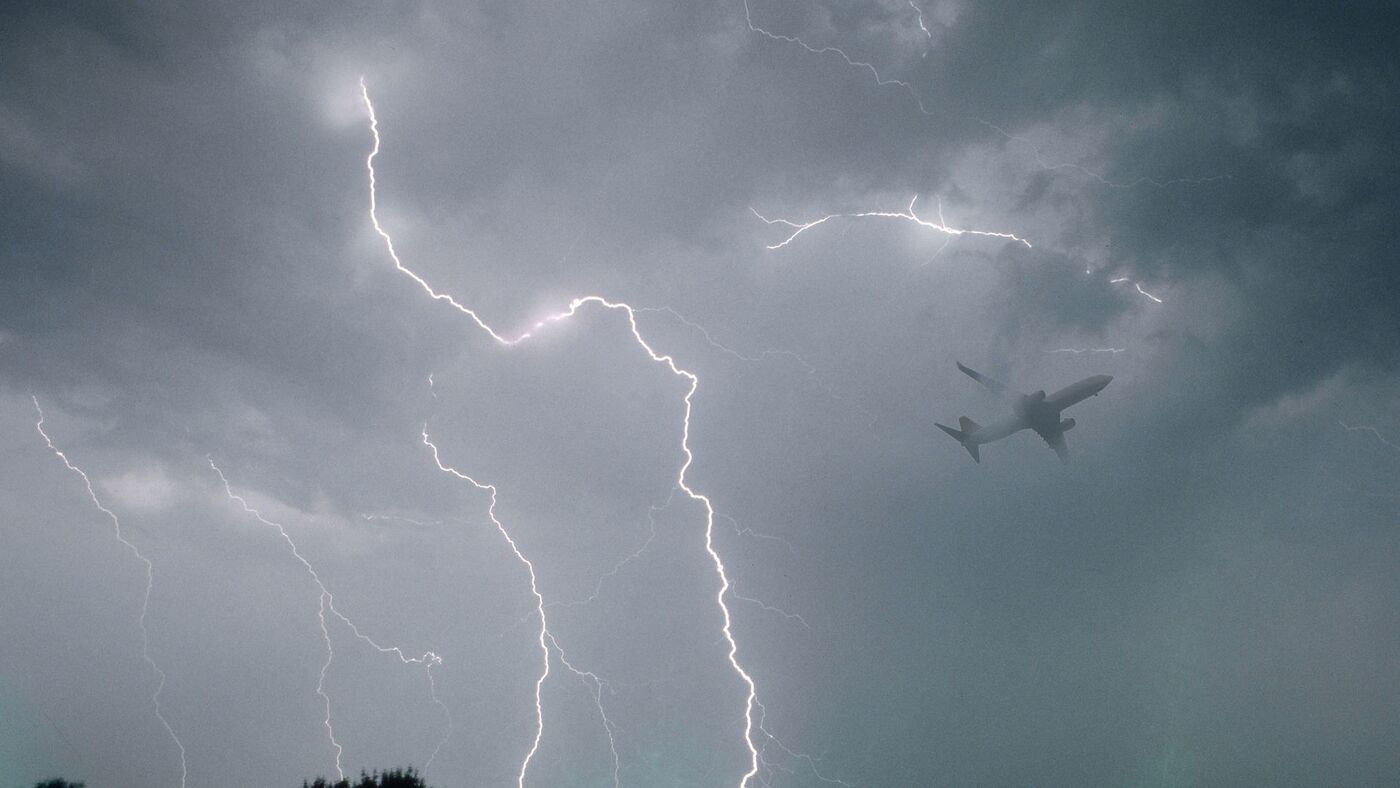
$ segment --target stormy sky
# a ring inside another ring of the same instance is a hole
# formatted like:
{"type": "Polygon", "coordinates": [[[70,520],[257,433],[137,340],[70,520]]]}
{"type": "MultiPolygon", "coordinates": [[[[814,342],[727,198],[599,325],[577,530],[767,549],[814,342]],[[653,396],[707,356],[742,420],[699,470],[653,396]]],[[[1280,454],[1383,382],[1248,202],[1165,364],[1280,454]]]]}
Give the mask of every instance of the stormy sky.
{"type": "Polygon", "coordinates": [[[54,775],[98,786],[289,786],[344,771],[414,764],[441,786],[1383,785],[1400,769],[1400,268],[1394,219],[1400,212],[1400,21],[1382,4],[1040,2],[514,2],[8,3],[0,19],[0,786],[24,788],[54,775]],[[1028,393],[1107,373],[1113,384],[1074,409],[1068,466],[1028,432],[983,448],[979,466],[933,425],[1006,412],[953,363],[960,360],[1028,393]],[[376,217],[404,267],[508,339],[545,325],[509,347],[395,266],[376,217]],[[370,217],[371,127],[360,79],[378,117],[377,213],[370,217]]]}

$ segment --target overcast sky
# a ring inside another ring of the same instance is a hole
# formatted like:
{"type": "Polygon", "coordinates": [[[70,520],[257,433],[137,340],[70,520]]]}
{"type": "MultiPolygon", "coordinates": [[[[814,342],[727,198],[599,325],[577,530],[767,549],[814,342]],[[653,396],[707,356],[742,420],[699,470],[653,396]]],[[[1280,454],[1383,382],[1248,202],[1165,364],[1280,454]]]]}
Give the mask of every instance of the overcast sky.
{"type": "Polygon", "coordinates": [[[1384,785],[1400,771],[1400,288],[1395,217],[1400,214],[1400,24],[1383,5],[1076,2],[515,2],[9,3],[0,20],[0,787],[60,776],[97,786],[291,786],[344,771],[413,764],[442,786],[541,786],[1384,785]],[[983,448],[980,466],[932,425],[1006,412],[953,363],[960,360],[1028,393],[1107,373],[1113,384],[1073,409],[1067,466],[1029,432],[983,448]],[[370,215],[371,126],[360,78],[378,116],[377,217],[408,273],[398,270],[370,215]],[[634,310],[587,304],[508,347],[425,283],[509,339],[591,295],[634,310]]]}

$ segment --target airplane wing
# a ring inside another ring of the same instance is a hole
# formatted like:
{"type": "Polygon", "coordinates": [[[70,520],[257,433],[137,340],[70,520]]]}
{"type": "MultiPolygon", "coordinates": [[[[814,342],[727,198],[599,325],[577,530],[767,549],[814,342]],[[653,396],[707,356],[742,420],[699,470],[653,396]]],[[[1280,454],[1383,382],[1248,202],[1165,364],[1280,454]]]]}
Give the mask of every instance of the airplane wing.
{"type": "Polygon", "coordinates": [[[1053,449],[1062,461],[1068,463],[1069,457],[1067,446],[1065,439],[1065,432],[1062,430],[1051,433],[1044,432],[1037,430],[1037,434],[1046,442],[1049,447],[1053,449]]]}
{"type": "Polygon", "coordinates": [[[1004,396],[1014,393],[1009,390],[1007,386],[998,381],[983,375],[963,365],[959,362],[956,362],[958,369],[984,386],[994,393],[1000,396],[1004,396]]]}

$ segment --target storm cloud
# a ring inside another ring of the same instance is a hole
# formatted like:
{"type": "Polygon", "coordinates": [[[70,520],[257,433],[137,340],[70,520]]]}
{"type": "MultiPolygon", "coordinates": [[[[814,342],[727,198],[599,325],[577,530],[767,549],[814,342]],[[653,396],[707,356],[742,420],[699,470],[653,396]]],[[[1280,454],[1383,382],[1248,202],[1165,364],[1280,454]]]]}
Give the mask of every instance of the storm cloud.
{"type": "Polygon", "coordinates": [[[336,769],[317,688],[326,659],[316,584],[276,531],[228,497],[211,460],[252,508],[286,529],[346,615],[375,642],[442,656],[431,672],[375,650],[332,616],[323,686],[345,770],[415,763],[434,785],[513,785],[536,733],[534,687],[544,663],[529,576],[489,517],[490,494],[437,468],[424,429],[447,464],[497,489],[496,515],[534,567],[552,638],[530,785],[737,785],[748,769],[744,683],[729,663],[703,504],[678,489],[688,382],[639,347],[625,313],[591,306],[508,349],[396,269],[369,216],[367,87],[379,119],[378,216],[404,264],[511,337],[589,294],[632,305],[644,340],[698,379],[689,414],[687,484],[711,501],[738,661],[757,684],[758,785],[1379,785],[1399,770],[1400,558],[1400,312],[1397,21],[1386,5],[877,2],[725,3],[17,3],[0,16],[0,637],[0,785],[25,787],[55,774],[105,787],[180,784],[180,754],[151,704],[159,677],[142,658],[143,567],[34,427],[38,417],[152,567],[148,653],[166,674],[159,707],[185,749],[189,785],[289,785],[336,769]],[[1004,406],[956,371],[959,359],[1028,392],[1113,374],[1104,394],[1075,407],[1068,466],[1026,432],[986,447],[979,467],[932,422],[995,418],[1004,406]],[[900,217],[914,197],[920,219],[1027,239],[946,234],[900,217]],[[794,229],[759,217],[819,224],[773,250],[794,229]]]}

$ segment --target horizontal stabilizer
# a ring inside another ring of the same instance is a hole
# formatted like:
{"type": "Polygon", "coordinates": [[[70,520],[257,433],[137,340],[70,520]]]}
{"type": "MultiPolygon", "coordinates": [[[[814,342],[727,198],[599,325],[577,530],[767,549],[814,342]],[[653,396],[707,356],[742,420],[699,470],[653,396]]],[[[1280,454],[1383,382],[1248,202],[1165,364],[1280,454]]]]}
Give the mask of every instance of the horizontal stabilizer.
{"type": "MultiPolygon", "coordinates": [[[[967,450],[974,460],[980,464],[980,452],[978,444],[968,442],[969,435],[965,432],[953,428],[945,425],[936,423],[935,425],[950,436],[956,440],[967,450]]],[[[960,420],[960,424],[967,423],[971,423],[974,429],[978,427],[976,424],[964,417],[960,420]]]]}
{"type": "Polygon", "coordinates": [[[981,429],[981,426],[974,421],[967,417],[964,416],[959,418],[959,425],[962,432],[970,434],[981,429]]]}

